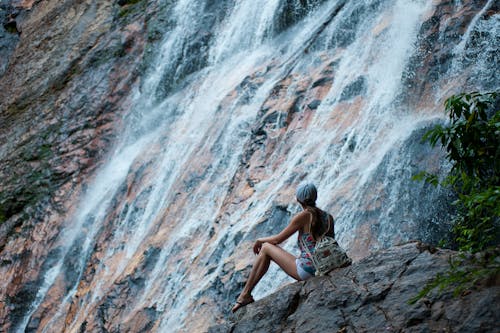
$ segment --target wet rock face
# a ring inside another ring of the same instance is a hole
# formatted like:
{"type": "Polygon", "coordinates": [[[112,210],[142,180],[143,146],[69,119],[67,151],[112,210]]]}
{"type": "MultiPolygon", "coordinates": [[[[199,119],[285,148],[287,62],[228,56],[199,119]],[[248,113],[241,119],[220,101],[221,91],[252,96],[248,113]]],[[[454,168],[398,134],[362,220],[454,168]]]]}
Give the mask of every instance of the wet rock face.
{"type": "Polygon", "coordinates": [[[0,21],[1,25],[0,28],[0,75],[2,75],[7,67],[10,56],[14,50],[19,40],[18,20],[15,19],[19,16],[21,10],[17,9],[12,5],[12,1],[2,1],[0,4],[0,21]]]}
{"type": "Polygon", "coordinates": [[[500,286],[497,282],[485,285],[465,295],[455,298],[450,293],[432,294],[413,305],[407,303],[436,273],[448,270],[448,258],[457,254],[451,251],[433,249],[419,243],[409,243],[373,254],[347,268],[335,270],[327,276],[314,278],[308,281],[295,283],[286,286],[275,293],[240,310],[229,323],[211,327],[208,331],[212,333],[233,332],[439,332],[497,332],[497,315],[500,310],[500,286]]]}
{"type": "MultiPolygon", "coordinates": [[[[418,51],[411,58],[403,78],[404,85],[409,88],[404,98],[415,103],[428,95],[432,88],[433,84],[444,77],[449,77],[457,74],[456,71],[466,71],[472,63],[486,64],[486,59],[498,61],[498,52],[488,47],[478,54],[476,46],[481,44],[487,45],[496,38],[491,35],[495,30],[495,18],[492,16],[500,10],[498,2],[492,3],[488,10],[483,13],[485,20],[484,26],[472,31],[470,41],[460,46],[460,41],[469,28],[469,24],[488,1],[471,2],[459,12],[453,12],[453,1],[440,1],[433,13],[420,27],[419,36],[416,47],[418,51]],[[455,60],[454,55],[463,51],[463,56],[455,60]],[[450,45],[458,45],[458,47],[450,47],[450,45]]],[[[477,73],[468,76],[465,83],[467,87],[477,90],[479,85],[481,90],[493,90],[498,88],[498,83],[493,77],[498,76],[499,68],[484,66],[488,69],[489,74],[482,76],[481,80],[477,80],[477,73]]]]}
{"type": "MultiPolygon", "coordinates": [[[[121,126],[121,118],[129,108],[131,90],[138,85],[138,76],[141,70],[146,34],[145,17],[141,3],[118,5],[113,1],[2,1],[0,15],[3,24],[0,28],[0,160],[0,250],[2,254],[2,305],[0,309],[0,330],[10,330],[28,309],[26,302],[33,300],[36,294],[31,287],[51,267],[48,263],[53,256],[47,252],[60,229],[61,222],[75,209],[71,203],[81,192],[84,181],[99,164],[121,126]]],[[[35,318],[29,327],[35,329],[41,318],[35,318]]],[[[153,1],[149,11],[156,10],[153,1]]]]}
{"type": "MultiPolygon", "coordinates": [[[[0,221],[9,223],[30,208],[35,211],[37,202],[48,200],[59,188],[66,192],[76,185],[89,168],[93,169],[109,145],[115,129],[120,126],[118,114],[127,109],[129,101],[127,96],[135,84],[139,73],[144,45],[144,16],[136,17],[130,8],[125,16],[111,0],[97,3],[73,1],[13,1],[2,4],[11,19],[15,18],[18,26],[22,25],[22,31],[15,52],[4,58],[10,60],[0,80],[0,138],[2,163],[0,174],[2,181],[0,199],[0,221]]],[[[59,192],[53,206],[61,205],[63,194],[59,192]]],[[[0,234],[1,244],[9,230],[4,230],[0,234]]],[[[141,10],[137,3],[135,11],[141,10]]]]}
{"type": "Polygon", "coordinates": [[[282,1],[279,8],[277,12],[277,22],[275,30],[277,30],[272,33],[277,33],[281,32],[285,30],[291,26],[296,23],[310,12],[312,8],[316,7],[325,2],[325,0],[293,0],[291,1],[282,1]]]}
{"type": "MultiPolygon", "coordinates": [[[[118,127],[117,114],[127,108],[127,96],[137,77],[144,42],[141,33],[143,26],[142,21],[129,22],[119,18],[113,2],[102,2],[96,4],[67,1],[62,3],[45,1],[27,9],[12,7],[16,11],[23,10],[22,30],[16,51],[9,57],[9,64],[0,80],[0,137],[2,164],[0,175],[2,182],[0,200],[0,221],[6,222],[0,236],[3,244],[7,233],[19,222],[13,222],[28,210],[37,210],[37,203],[44,201],[43,207],[52,195],[64,187],[66,193],[79,182],[79,178],[87,169],[96,167],[96,162],[108,146],[114,127],[118,127]],[[48,24],[56,19],[59,24],[48,24]],[[62,19],[64,12],[68,17],[62,19]]],[[[59,192],[54,206],[63,202],[64,194],[59,192]]]]}
{"type": "MultiPolygon", "coordinates": [[[[372,243],[376,241],[383,247],[391,246],[395,242],[407,241],[406,237],[412,229],[416,239],[432,244],[437,244],[449,235],[454,208],[451,204],[455,197],[453,192],[440,186],[436,188],[429,184],[412,180],[412,176],[424,169],[438,175],[445,175],[452,166],[442,159],[440,150],[432,148],[427,144],[421,142],[422,137],[435,123],[430,124],[414,132],[398,147],[388,152],[371,178],[365,186],[373,195],[366,197],[359,210],[353,209],[352,213],[356,215],[356,219],[361,221],[359,228],[367,227],[372,235],[380,235],[376,237],[370,237],[372,243]],[[398,198],[395,205],[391,207],[383,207],[383,200],[390,197],[398,198]],[[397,178],[400,185],[392,189],[384,188],[381,184],[393,182],[397,178]],[[379,222],[389,219],[397,222],[390,225],[379,222]]],[[[356,246],[351,246],[352,255],[359,257],[356,253],[356,246]]],[[[354,244],[358,242],[354,236],[354,244]]]]}

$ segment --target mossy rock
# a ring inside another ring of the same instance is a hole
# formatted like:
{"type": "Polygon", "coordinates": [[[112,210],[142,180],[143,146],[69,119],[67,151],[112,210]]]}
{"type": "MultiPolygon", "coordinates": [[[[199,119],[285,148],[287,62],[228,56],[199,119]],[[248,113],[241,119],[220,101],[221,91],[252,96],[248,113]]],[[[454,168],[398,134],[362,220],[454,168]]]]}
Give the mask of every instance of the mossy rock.
{"type": "Polygon", "coordinates": [[[118,5],[122,6],[131,5],[138,3],[144,0],[119,0],[118,3],[118,5]]]}
{"type": "Polygon", "coordinates": [[[46,160],[53,156],[52,150],[50,145],[44,144],[41,145],[41,146],[33,148],[29,147],[26,147],[23,151],[21,157],[26,161],[46,160]]]}
{"type": "Polygon", "coordinates": [[[11,198],[0,198],[0,223],[4,223],[6,221],[12,216],[22,211],[24,207],[24,203],[18,201],[13,197],[9,197],[11,198]]]}
{"type": "Polygon", "coordinates": [[[117,3],[122,7],[118,14],[118,18],[123,18],[135,12],[138,6],[134,6],[140,3],[145,3],[144,0],[121,0],[117,3]]]}
{"type": "Polygon", "coordinates": [[[7,32],[13,34],[19,34],[19,32],[17,28],[17,25],[15,21],[11,21],[3,24],[4,27],[7,32]]]}
{"type": "Polygon", "coordinates": [[[1,224],[5,222],[7,218],[6,217],[6,213],[5,213],[3,208],[1,204],[0,206],[0,224],[1,224]]]}
{"type": "Polygon", "coordinates": [[[125,51],[126,45],[124,44],[116,43],[107,48],[96,51],[91,57],[88,63],[89,68],[95,68],[105,64],[110,63],[116,59],[124,57],[126,54],[126,49],[125,51]]]}

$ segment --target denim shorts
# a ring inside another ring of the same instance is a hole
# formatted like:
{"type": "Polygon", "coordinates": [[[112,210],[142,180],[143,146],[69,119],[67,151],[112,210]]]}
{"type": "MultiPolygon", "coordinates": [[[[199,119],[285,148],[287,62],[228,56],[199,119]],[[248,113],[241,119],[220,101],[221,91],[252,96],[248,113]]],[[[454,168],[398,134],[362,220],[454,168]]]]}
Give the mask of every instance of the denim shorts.
{"type": "Polygon", "coordinates": [[[314,275],[306,271],[301,267],[299,259],[297,257],[296,261],[297,273],[300,278],[300,280],[306,280],[314,276],[314,275]]]}

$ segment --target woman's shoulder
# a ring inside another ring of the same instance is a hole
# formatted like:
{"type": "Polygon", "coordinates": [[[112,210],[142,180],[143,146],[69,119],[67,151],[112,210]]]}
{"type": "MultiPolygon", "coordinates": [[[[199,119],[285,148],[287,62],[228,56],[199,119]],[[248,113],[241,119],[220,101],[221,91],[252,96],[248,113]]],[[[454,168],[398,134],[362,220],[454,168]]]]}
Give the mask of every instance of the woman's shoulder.
{"type": "Polygon", "coordinates": [[[293,219],[292,220],[301,225],[302,226],[303,226],[310,222],[312,217],[312,213],[306,209],[306,210],[301,211],[294,215],[293,219]]]}
{"type": "Polygon", "coordinates": [[[308,209],[304,209],[306,210],[303,210],[294,215],[294,218],[305,219],[309,219],[312,215],[312,211],[311,213],[308,209]]]}

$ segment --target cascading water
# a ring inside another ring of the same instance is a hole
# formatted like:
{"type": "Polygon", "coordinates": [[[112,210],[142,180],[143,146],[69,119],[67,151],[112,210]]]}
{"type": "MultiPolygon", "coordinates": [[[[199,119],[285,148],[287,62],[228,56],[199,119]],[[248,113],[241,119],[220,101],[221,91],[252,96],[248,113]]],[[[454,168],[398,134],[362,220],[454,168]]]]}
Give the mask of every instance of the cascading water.
{"type": "MultiPolygon", "coordinates": [[[[411,103],[410,90],[402,84],[412,75],[412,60],[418,52],[418,38],[422,25],[436,9],[431,1],[263,1],[245,0],[220,2],[179,0],[167,6],[171,24],[157,56],[134,99],[135,105],[127,117],[128,125],[107,162],[83,196],[76,216],[65,224],[55,248],[52,267],[42,276],[37,296],[15,329],[23,333],[37,317],[40,332],[94,330],[107,325],[118,327],[142,320],[148,323],[147,330],[162,332],[203,330],[220,318],[242,284],[231,272],[241,272],[251,260],[251,239],[279,230],[297,210],[292,191],[303,180],[315,182],[319,189],[319,204],[335,215],[338,240],[357,259],[376,249],[423,235],[420,229],[440,207],[427,211],[414,202],[417,198],[430,206],[436,195],[421,184],[410,184],[410,179],[430,149],[417,147],[419,131],[439,117],[443,95],[463,87],[457,74],[450,88],[438,79],[423,103],[411,103]],[[189,41],[198,38],[204,17],[215,17],[197,50],[189,41]]],[[[260,298],[291,279],[273,267],[254,292],[260,298]]],[[[475,28],[485,26],[481,17],[494,3],[489,0],[455,48],[455,60],[470,51],[467,46],[475,28]]],[[[469,70],[478,73],[492,68],[490,59],[469,70]]],[[[488,22],[498,34],[498,13],[488,22]]],[[[295,252],[293,239],[284,247],[295,252]]],[[[477,81],[467,83],[471,87],[481,88],[477,81]]],[[[447,168],[438,162],[433,169],[447,168]]],[[[454,69],[463,65],[456,60],[454,69]]]]}

